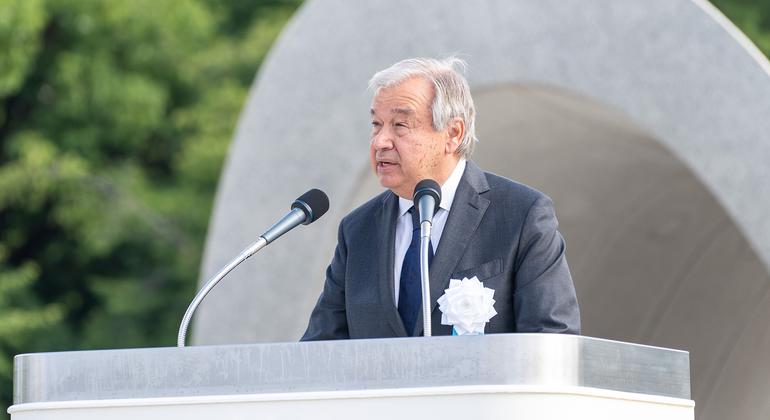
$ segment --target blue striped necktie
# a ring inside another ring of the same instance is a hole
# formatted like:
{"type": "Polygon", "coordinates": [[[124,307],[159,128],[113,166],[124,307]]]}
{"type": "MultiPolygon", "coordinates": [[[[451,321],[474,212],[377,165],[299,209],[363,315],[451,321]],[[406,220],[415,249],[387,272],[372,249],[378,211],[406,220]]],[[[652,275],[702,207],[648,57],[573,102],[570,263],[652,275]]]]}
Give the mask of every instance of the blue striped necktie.
{"type": "MultiPolygon", "coordinates": [[[[413,228],[411,241],[404,258],[401,270],[398,303],[398,310],[408,335],[413,335],[417,317],[421,309],[422,299],[420,268],[420,227],[418,211],[413,206],[408,210],[412,217],[413,228]]],[[[432,244],[427,248],[429,248],[428,260],[430,265],[434,255],[432,244]]]]}

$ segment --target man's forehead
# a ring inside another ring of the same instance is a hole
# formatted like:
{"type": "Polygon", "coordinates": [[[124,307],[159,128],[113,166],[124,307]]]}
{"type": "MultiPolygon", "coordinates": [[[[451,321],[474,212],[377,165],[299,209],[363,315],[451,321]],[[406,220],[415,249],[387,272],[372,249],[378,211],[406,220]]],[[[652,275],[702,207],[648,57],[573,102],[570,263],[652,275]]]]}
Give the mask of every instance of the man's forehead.
{"type": "Polygon", "coordinates": [[[381,88],[376,91],[372,103],[370,111],[372,115],[377,114],[401,115],[408,116],[419,114],[429,110],[430,104],[433,99],[433,87],[431,83],[423,78],[419,77],[411,77],[394,85],[381,88]]]}

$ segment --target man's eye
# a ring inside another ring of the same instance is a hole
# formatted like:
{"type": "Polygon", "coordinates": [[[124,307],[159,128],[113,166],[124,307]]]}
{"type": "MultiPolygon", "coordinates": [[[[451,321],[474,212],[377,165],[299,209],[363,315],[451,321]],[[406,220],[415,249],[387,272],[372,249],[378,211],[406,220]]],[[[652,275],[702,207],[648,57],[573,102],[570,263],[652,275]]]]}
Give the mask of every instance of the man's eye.
{"type": "Polygon", "coordinates": [[[402,127],[406,128],[407,126],[407,124],[405,123],[396,123],[395,126],[398,127],[402,127]]]}

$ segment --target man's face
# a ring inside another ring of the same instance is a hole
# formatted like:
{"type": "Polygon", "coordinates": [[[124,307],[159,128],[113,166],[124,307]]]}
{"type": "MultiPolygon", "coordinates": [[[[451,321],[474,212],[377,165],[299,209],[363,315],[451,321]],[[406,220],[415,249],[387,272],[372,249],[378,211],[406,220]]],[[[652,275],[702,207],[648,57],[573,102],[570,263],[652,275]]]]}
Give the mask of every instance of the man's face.
{"type": "Polygon", "coordinates": [[[433,98],[433,86],[426,79],[414,77],[394,86],[381,89],[373,99],[371,113],[372,127],[370,149],[370,158],[372,166],[382,186],[390,189],[397,195],[411,200],[416,183],[423,179],[429,178],[443,183],[453,167],[450,162],[457,162],[452,153],[448,153],[448,135],[446,130],[437,130],[433,128],[430,108],[433,98]]]}

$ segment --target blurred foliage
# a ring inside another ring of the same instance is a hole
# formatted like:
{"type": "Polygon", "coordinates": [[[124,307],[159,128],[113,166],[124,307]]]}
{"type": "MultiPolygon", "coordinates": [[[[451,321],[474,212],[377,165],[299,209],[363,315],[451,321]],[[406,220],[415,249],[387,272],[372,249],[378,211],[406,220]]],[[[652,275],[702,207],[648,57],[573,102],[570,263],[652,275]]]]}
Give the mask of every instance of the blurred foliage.
{"type": "Polygon", "coordinates": [[[243,103],[257,70],[274,40],[300,1],[214,0],[0,0],[0,295],[0,398],[3,406],[11,402],[12,355],[27,352],[174,345],[179,321],[195,290],[203,244],[219,173],[243,103]]]}
{"type": "Polygon", "coordinates": [[[770,57],[770,0],[712,0],[712,3],[718,8],[756,44],[766,57],[770,57]]]}
{"type": "MultiPolygon", "coordinates": [[[[234,127],[254,75],[277,34],[299,5],[300,0],[0,0],[0,400],[7,405],[11,400],[12,355],[25,352],[174,345],[179,320],[193,294],[209,215],[220,171],[234,127]]],[[[766,53],[770,55],[770,1],[718,0],[713,2],[766,53]]]]}

